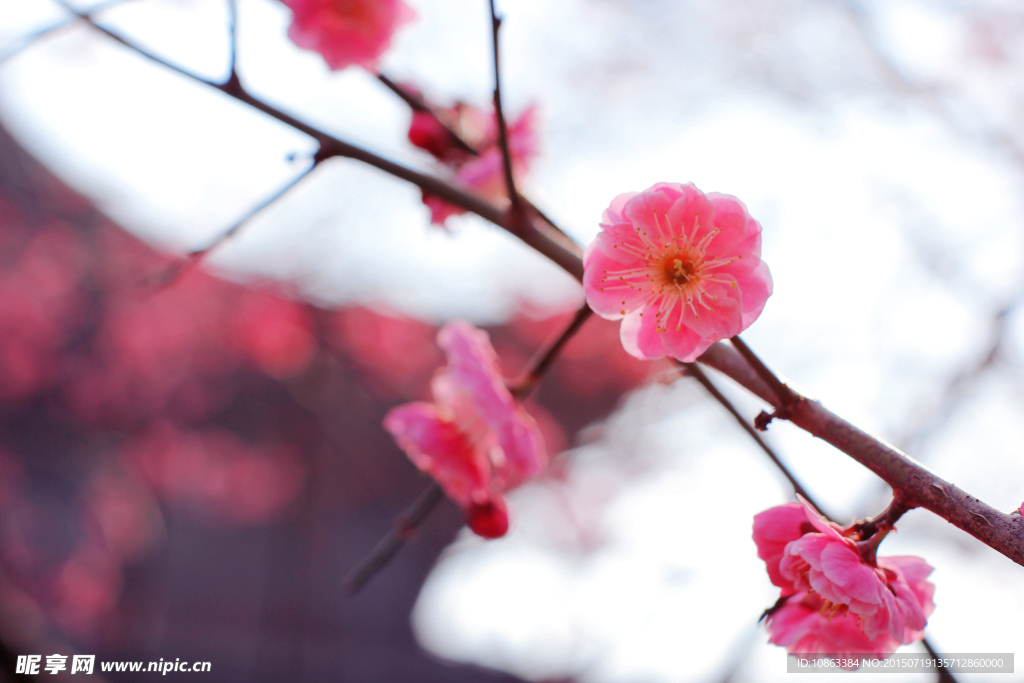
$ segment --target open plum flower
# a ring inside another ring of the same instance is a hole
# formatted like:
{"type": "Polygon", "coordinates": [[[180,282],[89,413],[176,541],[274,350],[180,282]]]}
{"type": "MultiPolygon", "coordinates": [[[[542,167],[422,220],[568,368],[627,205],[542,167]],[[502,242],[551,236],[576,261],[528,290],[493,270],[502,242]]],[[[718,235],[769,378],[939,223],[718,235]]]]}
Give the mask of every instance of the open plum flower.
{"type": "Polygon", "coordinates": [[[401,0],[282,0],[293,12],[293,20],[287,35],[297,46],[320,53],[331,70],[340,70],[355,64],[374,71],[379,58],[390,46],[392,35],[399,27],[415,18],[415,12],[401,0]]]}
{"type": "Polygon", "coordinates": [[[395,407],[386,416],[383,424],[417,467],[433,476],[446,494],[464,510],[469,527],[480,536],[491,538],[503,536],[509,527],[507,509],[502,493],[543,471],[547,464],[547,454],[538,425],[507,389],[497,366],[497,358],[486,333],[462,322],[452,322],[438,332],[438,342],[448,357],[448,365],[435,375],[431,385],[433,403],[415,402],[395,407]]]}
{"type": "Polygon", "coordinates": [[[603,214],[601,231],[584,253],[584,286],[588,303],[595,312],[607,319],[623,319],[619,334],[626,351],[640,359],[658,359],[667,355],[690,363],[715,342],[738,334],[756,321],[773,289],[768,267],[761,261],[761,225],[748,214],[745,205],[735,197],[716,193],[704,194],[692,184],[658,183],[643,192],[620,194],[603,214]]]}
{"type": "Polygon", "coordinates": [[[898,646],[921,640],[928,616],[934,611],[934,586],[927,579],[933,569],[921,558],[910,556],[876,558],[875,549],[888,530],[879,530],[869,539],[860,540],[857,525],[844,528],[826,520],[801,498],[801,502],[774,507],[755,516],[753,537],[761,559],[765,561],[770,580],[779,587],[785,602],[767,618],[771,642],[785,647],[794,654],[854,653],[891,654],[898,646]]]}

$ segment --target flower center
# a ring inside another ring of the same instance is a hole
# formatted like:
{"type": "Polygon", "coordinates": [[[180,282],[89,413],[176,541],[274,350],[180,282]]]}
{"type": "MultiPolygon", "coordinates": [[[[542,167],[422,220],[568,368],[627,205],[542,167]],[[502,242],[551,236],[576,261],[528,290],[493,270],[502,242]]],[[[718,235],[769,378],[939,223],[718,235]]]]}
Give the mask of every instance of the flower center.
{"type": "Polygon", "coordinates": [[[680,286],[686,285],[695,277],[698,267],[690,261],[677,258],[671,259],[671,267],[668,267],[668,263],[666,262],[665,274],[667,279],[680,286]]]}
{"type": "Polygon", "coordinates": [[[706,251],[721,230],[718,226],[705,232],[700,225],[699,217],[688,231],[681,225],[672,227],[666,213],[654,213],[654,229],[651,234],[640,226],[634,225],[634,235],[615,243],[614,248],[639,259],[640,263],[630,268],[603,273],[601,290],[622,290],[624,295],[620,314],[625,315],[633,309],[653,310],[656,322],[656,332],[662,333],[672,328],[679,332],[684,324],[684,318],[699,319],[701,307],[710,312],[714,310],[706,299],[713,301],[718,298],[706,289],[712,282],[737,287],[735,279],[723,273],[715,273],[716,269],[730,264],[741,255],[731,258],[707,255],[706,251]]]}

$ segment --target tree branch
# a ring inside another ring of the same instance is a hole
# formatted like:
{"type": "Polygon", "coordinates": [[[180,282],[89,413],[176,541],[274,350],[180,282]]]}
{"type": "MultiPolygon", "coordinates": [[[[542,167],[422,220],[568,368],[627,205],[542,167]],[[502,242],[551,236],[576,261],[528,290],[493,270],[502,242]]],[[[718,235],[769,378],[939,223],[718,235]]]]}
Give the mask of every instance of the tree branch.
{"type": "Polygon", "coordinates": [[[859,429],[828,410],[819,403],[794,392],[797,401],[785,406],[763,379],[749,368],[739,368],[746,363],[738,352],[719,342],[697,360],[724,373],[778,409],[786,407],[786,420],[829,443],[865,466],[892,487],[894,495],[905,508],[923,507],[965,531],[1018,564],[1024,566],[1024,523],[1018,513],[1006,514],[995,509],[933,473],[917,461],[881,440],[859,429]]]}
{"type": "Polygon", "coordinates": [[[529,369],[524,371],[519,379],[510,388],[511,393],[522,401],[535,387],[566,343],[577,333],[582,326],[591,316],[593,312],[588,305],[584,304],[576,313],[568,326],[562,333],[547,349],[538,353],[528,365],[529,369]]]}
{"type": "Polygon", "coordinates": [[[502,107],[501,92],[499,48],[499,34],[502,20],[496,13],[494,0],[489,0],[492,29],[494,80],[493,102],[498,125],[498,137],[502,156],[507,193],[511,202],[510,213],[521,214],[522,210],[518,193],[515,184],[507,127],[502,107]]]}
{"type": "Polygon", "coordinates": [[[299,120],[248,93],[237,78],[230,78],[225,84],[209,81],[172,64],[136,45],[117,34],[99,25],[88,16],[78,12],[61,0],[57,0],[60,4],[96,29],[130,50],[189,79],[215,89],[311,137],[321,145],[317,158],[318,162],[336,156],[357,160],[415,185],[425,191],[475,214],[504,229],[549,258],[578,280],[582,280],[583,272],[579,252],[555,241],[527,221],[512,221],[509,215],[483,200],[438,178],[416,171],[333,136],[299,120]]]}
{"type": "Polygon", "coordinates": [[[748,434],[767,455],[789,482],[796,493],[802,496],[821,513],[832,520],[822,507],[800,483],[778,456],[766,443],[755,428],[743,417],[727,397],[726,398],[697,363],[681,363],[687,373],[699,382],[712,396],[719,403],[727,410],[748,434]]]}
{"type": "MultiPolygon", "coordinates": [[[[906,507],[923,507],[944,518],[1019,564],[1024,565],[1024,525],[1018,512],[1007,516],[942,479],[908,456],[848,423],[821,406],[794,391],[795,403],[784,406],[775,388],[753,369],[736,350],[717,343],[698,360],[726,374],[775,407],[788,409],[787,419],[808,432],[825,440],[867,467],[890,485],[906,507]]],[[[212,83],[170,64],[96,24],[89,16],[80,13],[61,2],[67,9],[124,46],[186,77],[219,90],[308,135],[321,144],[319,157],[342,156],[358,160],[411,183],[428,192],[478,215],[510,232],[561,267],[578,280],[582,280],[583,268],[579,252],[556,242],[526,221],[519,226],[493,206],[436,178],[420,173],[329,135],[251,96],[236,82],[221,84],[212,83]]]]}
{"type": "Polygon", "coordinates": [[[436,482],[432,482],[409,508],[396,519],[392,532],[378,543],[366,558],[359,563],[343,580],[344,587],[352,594],[359,592],[373,576],[386,566],[429,514],[444,497],[443,492],[436,482]]]}

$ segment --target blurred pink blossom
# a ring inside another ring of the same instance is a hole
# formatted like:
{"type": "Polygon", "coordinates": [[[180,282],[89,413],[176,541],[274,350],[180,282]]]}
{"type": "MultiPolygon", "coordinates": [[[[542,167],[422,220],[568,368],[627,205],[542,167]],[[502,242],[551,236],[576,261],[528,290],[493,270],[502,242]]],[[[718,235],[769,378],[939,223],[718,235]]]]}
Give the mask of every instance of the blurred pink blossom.
{"type": "MultiPolygon", "coordinates": [[[[476,157],[467,153],[446,141],[443,127],[426,123],[424,117],[429,115],[414,116],[409,135],[414,144],[428,151],[454,171],[453,183],[458,186],[502,208],[506,207],[509,202],[504,171],[502,152],[499,145],[497,120],[493,111],[487,114],[479,110],[460,103],[450,110],[440,110],[439,116],[472,147],[478,151],[476,157]]],[[[539,143],[537,132],[536,105],[530,105],[508,128],[508,141],[513,173],[517,186],[525,180],[530,165],[537,154],[539,143]]],[[[431,209],[431,223],[442,226],[448,217],[465,213],[462,209],[446,202],[436,196],[424,192],[422,201],[431,209]]]]}
{"type": "Polygon", "coordinates": [[[282,443],[250,445],[229,431],[218,429],[194,430],[173,425],[166,421],[155,421],[145,432],[125,443],[122,452],[127,462],[134,464],[149,484],[167,500],[185,504],[217,521],[242,525],[263,523],[280,513],[299,493],[306,475],[292,446],[282,443]]]}
{"type": "Polygon", "coordinates": [[[434,343],[437,332],[436,326],[384,309],[350,307],[332,312],[327,325],[327,340],[330,346],[353,357],[371,382],[372,388],[382,395],[409,398],[420,395],[425,391],[433,371],[441,361],[442,355],[434,343]]]}
{"type": "Polygon", "coordinates": [[[313,320],[307,306],[284,298],[266,290],[255,290],[243,297],[234,316],[232,335],[234,343],[262,370],[272,377],[280,379],[295,375],[307,367],[317,350],[313,320]]]}
{"type": "Polygon", "coordinates": [[[282,0],[293,12],[293,21],[288,31],[289,38],[299,47],[319,52],[331,70],[340,70],[354,64],[373,71],[380,57],[390,46],[392,34],[401,26],[415,18],[415,12],[401,0],[282,0]]]}
{"type": "Polygon", "coordinates": [[[433,403],[417,402],[395,407],[385,416],[384,425],[418,468],[432,475],[448,496],[465,511],[470,528],[479,535],[490,538],[503,536],[508,528],[506,506],[502,493],[543,471],[547,464],[546,450],[538,425],[506,388],[497,366],[497,358],[486,333],[462,322],[454,322],[443,326],[438,335],[438,342],[447,355],[448,365],[434,376],[431,386],[433,403]]]}
{"type": "Polygon", "coordinates": [[[757,319],[773,289],[768,267],[761,261],[761,225],[750,217],[744,204],[734,197],[716,193],[704,194],[692,184],[658,183],[643,192],[618,195],[604,213],[599,234],[584,255],[584,286],[588,303],[602,318],[623,320],[619,333],[624,347],[635,358],[656,359],[667,355],[690,363],[716,341],[739,334],[757,319]]]}

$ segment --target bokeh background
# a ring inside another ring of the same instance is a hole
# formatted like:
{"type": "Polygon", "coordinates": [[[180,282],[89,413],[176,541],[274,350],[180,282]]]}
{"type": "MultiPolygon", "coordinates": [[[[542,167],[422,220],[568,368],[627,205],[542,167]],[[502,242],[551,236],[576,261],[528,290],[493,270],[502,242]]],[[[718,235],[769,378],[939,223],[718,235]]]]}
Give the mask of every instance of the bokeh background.
{"type": "MultiPolygon", "coordinates": [[[[355,162],[331,159],[197,266],[181,269],[181,255],[199,249],[308,166],[314,143],[274,121],[139,58],[79,23],[25,40],[68,16],[51,0],[0,1],[0,589],[0,655],[94,652],[101,659],[192,659],[212,662],[214,680],[404,680],[768,681],[785,679],[785,656],[754,623],[775,597],[750,540],[751,515],[791,498],[786,483],[718,405],[664,364],[634,362],[618,346],[615,325],[593,319],[567,348],[530,403],[558,457],[549,477],[514,492],[514,532],[486,543],[461,530],[458,509],[442,504],[398,557],[355,598],[340,583],[427,484],[379,426],[389,406],[421,397],[441,357],[432,340],[438,325],[457,316],[489,327],[507,373],[514,375],[583,300],[576,283],[514,239],[472,217],[453,218],[447,231],[431,226],[418,190],[355,162]]],[[[775,369],[854,423],[902,447],[947,479],[1005,512],[1024,501],[1024,317],[1024,7],[1009,0],[558,0],[503,3],[504,97],[511,112],[539,103],[543,151],[526,184],[529,196],[582,244],[594,237],[601,211],[616,194],[671,180],[740,196],[764,227],[764,256],[775,278],[775,295],[745,338],[775,369]]],[[[274,0],[239,0],[239,71],[250,91],[338,136],[424,170],[432,163],[405,140],[410,111],[370,75],[355,69],[334,73],[286,40],[289,10],[274,0]]],[[[926,511],[913,511],[883,545],[882,554],[919,554],[935,566],[936,604],[927,635],[943,652],[1013,652],[1023,640],[1024,586],[1019,567],[926,511]]],[[[484,2],[417,0],[418,20],[399,33],[381,68],[442,104],[490,99],[489,20],[484,2]]],[[[99,21],[204,78],[224,78],[228,60],[227,6],[218,0],[132,0],[100,14],[99,21]]],[[[886,506],[888,490],[861,466],[789,425],[775,423],[767,436],[811,491],[840,519],[873,515],[886,506]]],[[[751,418],[761,407],[722,377],[717,381],[751,418]]]]}

